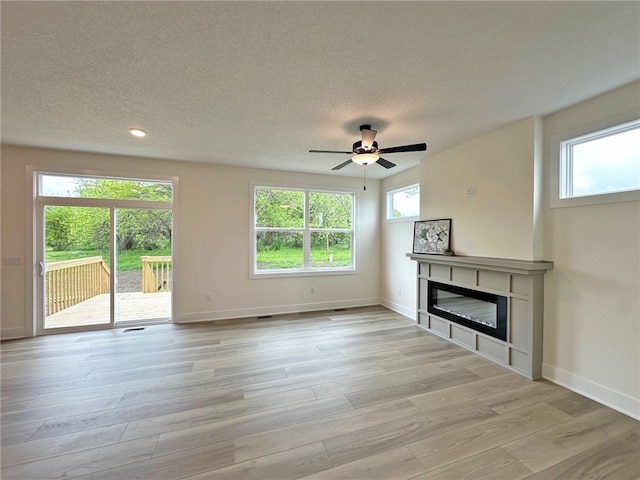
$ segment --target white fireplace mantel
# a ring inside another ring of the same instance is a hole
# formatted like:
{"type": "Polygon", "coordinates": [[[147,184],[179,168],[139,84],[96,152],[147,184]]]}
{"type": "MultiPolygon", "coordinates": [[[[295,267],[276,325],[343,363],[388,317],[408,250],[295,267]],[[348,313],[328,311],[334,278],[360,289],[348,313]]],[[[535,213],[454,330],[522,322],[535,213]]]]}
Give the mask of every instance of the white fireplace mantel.
{"type": "Polygon", "coordinates": [[[544,274],[553,267],[553,263],[548,261],[531,261],[499,258],[419,254],[409,253],[408,257],[417,262],[417,320],[421,327],[505,366],[532,379],[540,378],[542,361],[544,274]],[[503,341],[446,319],[428,311],[427,287],[429,280],[507,297],[507,340],[503,341]]]}

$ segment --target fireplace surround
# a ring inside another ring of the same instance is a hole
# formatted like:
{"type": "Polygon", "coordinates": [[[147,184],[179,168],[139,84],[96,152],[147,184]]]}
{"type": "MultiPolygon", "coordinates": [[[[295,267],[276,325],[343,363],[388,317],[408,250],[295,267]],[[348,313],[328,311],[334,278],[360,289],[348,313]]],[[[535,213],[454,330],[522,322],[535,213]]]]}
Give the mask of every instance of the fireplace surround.
{"type": "Polygon", "coordinates": [[[406,254],[417,263],[417,321],[421,327],[532,379],[541,377],[542,358],[544,275],[554,264],[546,261],[529,261],[497,258],[419,254],[406,254]]]}

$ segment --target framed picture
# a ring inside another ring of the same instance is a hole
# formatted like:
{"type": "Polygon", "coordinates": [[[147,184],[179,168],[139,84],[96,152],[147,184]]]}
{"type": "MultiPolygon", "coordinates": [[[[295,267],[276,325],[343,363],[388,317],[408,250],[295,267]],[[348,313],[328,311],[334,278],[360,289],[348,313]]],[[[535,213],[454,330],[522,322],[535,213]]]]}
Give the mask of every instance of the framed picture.
{"type": "Polygon", "coordinates": [[[450,239],[451,219],[439,219],[437,220],[415,221],[414,228],[413,253],[430,254],[444,254],[450,250],[450,239]]]}

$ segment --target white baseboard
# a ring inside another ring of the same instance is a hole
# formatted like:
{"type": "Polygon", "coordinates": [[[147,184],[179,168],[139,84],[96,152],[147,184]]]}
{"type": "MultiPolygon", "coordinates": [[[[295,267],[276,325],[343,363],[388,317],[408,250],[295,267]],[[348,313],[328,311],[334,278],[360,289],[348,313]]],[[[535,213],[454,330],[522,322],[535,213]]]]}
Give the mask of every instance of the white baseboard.
{"type": "Polygon", "coordinates": [[[232,319],[303,312],[323,310],[330,310],[340,308],[350,308],[377,305],[380,305],[380,300],[377,296],[370,298],[366,298],[341,301],[319,302],[302,304],[282,305],[266,307],[198,312],[182,314],[175,323],[185,323],[232,319]]]}
{"type": "Polygon", "coordinates": [[[578,375],[548,364],[543,363],[542,368],[542,376],[546,379],[600,403],[629,416],[640,421],[640,399],[634,398],[630,396],[594,382],[578,375]]]}
{"type": "Polygon", "coordinates": [[[14,327],[12,328],[2,328],[0,334],[0,338],[3,340],[10,340],[15,339],[26,338],[27,336],[25,328],[21,327],[14,327]]]}
{"type": "Polygon", "coordinates": [[[413,320],[416,320],[416,308],[411,309],[397,303],[391,301],[391,300],[382,298],[380,304],[384,306],[413,320]]]}

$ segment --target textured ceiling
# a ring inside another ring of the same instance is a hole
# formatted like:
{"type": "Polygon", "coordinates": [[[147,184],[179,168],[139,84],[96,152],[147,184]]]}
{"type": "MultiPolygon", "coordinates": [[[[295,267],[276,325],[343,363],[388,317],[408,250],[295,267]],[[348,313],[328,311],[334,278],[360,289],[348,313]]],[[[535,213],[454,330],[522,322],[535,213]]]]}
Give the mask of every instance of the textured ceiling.
{"type": "MultiPolygon", "coordinates": [[[[367,175],[382,178],[418,164],[421,159],[530,114],[542,116],[640,78],[640,2],[77,2],[1,2],[2,31],[2,139],[3,143],[330,174],[331,167],[349,158],[345,155],[311,154],[308,149],[349,150],[360,134],[357,126],[367,122],[377,129],[380,148],[427,141],[428,152],[390,154],[385,157],[399,165],[390,171],[375,165],[368,167],[367,175]],[[140,141],[126,133],[131,126],[145,129],[149,135],[140,141]]],[[[353,164],[334,174],[360,176],[363,168],[353,164]]]]}

